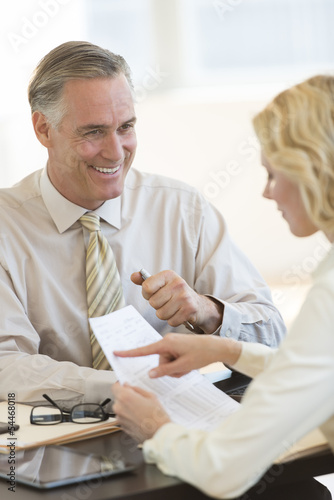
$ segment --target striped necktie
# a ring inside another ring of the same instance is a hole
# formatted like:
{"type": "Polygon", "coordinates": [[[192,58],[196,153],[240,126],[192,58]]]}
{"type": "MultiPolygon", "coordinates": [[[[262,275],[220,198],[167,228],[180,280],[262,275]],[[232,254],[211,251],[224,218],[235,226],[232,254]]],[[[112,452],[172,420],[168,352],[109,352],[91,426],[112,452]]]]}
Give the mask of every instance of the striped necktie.
{"type": "MultiPolygon", "coordinates": [[[[86,287],[88,311],[88,317],[90,318],[102,316],[121,308],[125,305],[121,282],[114,255],[106,237],[102,234],[100,224],[100,218],[95,214],[90,212],[83,215],[79,220],[83,226],[89,230],[90,234],[86,256],[86,287]]],[[[93,367],[97,369],[110,369],[110,366],[104,354],[91,329],[90,330],[90,336],[92,351],[93,367]]]]}

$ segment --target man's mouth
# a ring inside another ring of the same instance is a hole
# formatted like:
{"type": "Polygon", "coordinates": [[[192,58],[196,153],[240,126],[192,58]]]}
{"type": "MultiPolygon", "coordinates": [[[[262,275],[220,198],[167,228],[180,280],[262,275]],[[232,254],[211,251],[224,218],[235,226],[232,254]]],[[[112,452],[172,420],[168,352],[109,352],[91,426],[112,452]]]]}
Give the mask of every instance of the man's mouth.
{"type": "Polygon", "coordinates": [[[91,165],[90,165],[93,169],[98,171],[99,172],[106,174],[113,174],[117,172],[120,168],[122,166],[118,165],[117,167],[113,168],[104,168],[98,167],[91,165]]]}

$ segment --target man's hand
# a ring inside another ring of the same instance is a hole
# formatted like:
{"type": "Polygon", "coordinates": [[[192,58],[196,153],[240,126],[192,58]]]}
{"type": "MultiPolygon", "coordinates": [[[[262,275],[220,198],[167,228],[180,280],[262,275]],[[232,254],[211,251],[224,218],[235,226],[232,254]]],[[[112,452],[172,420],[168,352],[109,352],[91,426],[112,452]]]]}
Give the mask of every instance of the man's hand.
{"type": "Polygon", "coordinates": [[[113,410],[119,423],[124,431],[135,439],[136,441],[141,443],[147,439],[151,438],[160,427],[166,423],[170,422],[170,419],[155,395],[140,388],[130,386],[126,384],[122,386],[117,381],[112,387],[113,396],[114,396],[113,410]]]}
{"type": "Polygon", "coordinates": [[[175,334],[171,333],[166,335],[161,341],[142,347],[126,351],[115,351],[114,354],[121,357],[131,357],[144,356],[154,354],[159,354],[159,366],[151,370],[149,374],[151,378],[155,378],[167,375],[175,377],[179,377],[191,371],[202,367],[217,361],[221,361],[229,365],[233,365],[239,358],[241,351],[241,343],[232,339],[227,339],[214,336],[190,336],[186,334],[175,334]]]}
{"type": "Polygon", "coordinates": [[[136,285],[142,285],[142,295],[156,311],[157,317],[162,320],[166,320],[170,326],[176,327],[188,321],[192,324],[206,333],[212,333],[222,324],[223,310],[223,305],[216,302],[210,298],[199,294],[192,290],[185,281],[173,271],[162,271],[150,277],[144,281],[139,272],[133,273],[130,278],[136,285]]]}

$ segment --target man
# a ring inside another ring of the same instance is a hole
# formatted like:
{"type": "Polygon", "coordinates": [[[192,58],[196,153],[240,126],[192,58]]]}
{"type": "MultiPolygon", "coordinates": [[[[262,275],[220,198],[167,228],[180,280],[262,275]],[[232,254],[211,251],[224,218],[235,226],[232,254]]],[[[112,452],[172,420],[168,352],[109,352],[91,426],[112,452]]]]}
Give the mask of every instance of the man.
{"type": "Polygon", "coordinates": [[[86,284],[86,248],[90,254],[90,232],[79,219],[88,212],[100,216],[101,229],[111,246],[121,280],[125,304],[132,304],[162,334],[174,327],[184,331],[183,323],[189,321],[198,333],[215,334],[277,346],[285,330],[281,317],[272,303],[269,290],[255,269],[230,240],[222,216],[191,187],[166,178],[144,174],[130,169],[136,149],[134,97],[129,69],[123,58],[86,42],[68,42],[54,49],[39,63],[29,85],[29,99],[32,111],[32,121],[37,138],[48,151],[48,161],[45,169],[32,174],[12,188],[0,190],[1,241],[0,248],[0,288],[3,313],[0,320],[1,355],[0,360],[2,399],[10,392],[16,393],[16,401],[40,402],[44,392],[68,407],[80,401],[97,402],[111,395],[111,386],[115,379],[111,371],[94,369],[87,309],[86,284]],[[143,283],[138,272],[143,266],[154,275],[143,283]],[[130,278],[142,286],[143,297],[130,278]]]}

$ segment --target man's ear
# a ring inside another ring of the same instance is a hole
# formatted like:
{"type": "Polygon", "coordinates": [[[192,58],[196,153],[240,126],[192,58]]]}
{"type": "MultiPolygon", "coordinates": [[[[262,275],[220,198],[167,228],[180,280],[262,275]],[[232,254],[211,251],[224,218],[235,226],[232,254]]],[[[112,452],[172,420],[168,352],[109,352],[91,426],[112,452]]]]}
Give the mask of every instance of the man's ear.
{"type": "Polygon", "coordinates": [[[51,141],[50,132],[51,126],[44,114],[36,110],[32,115],[32,121],[34,129],[36,136],[42,145],[48,148],[51,146],[51,141]]]}

